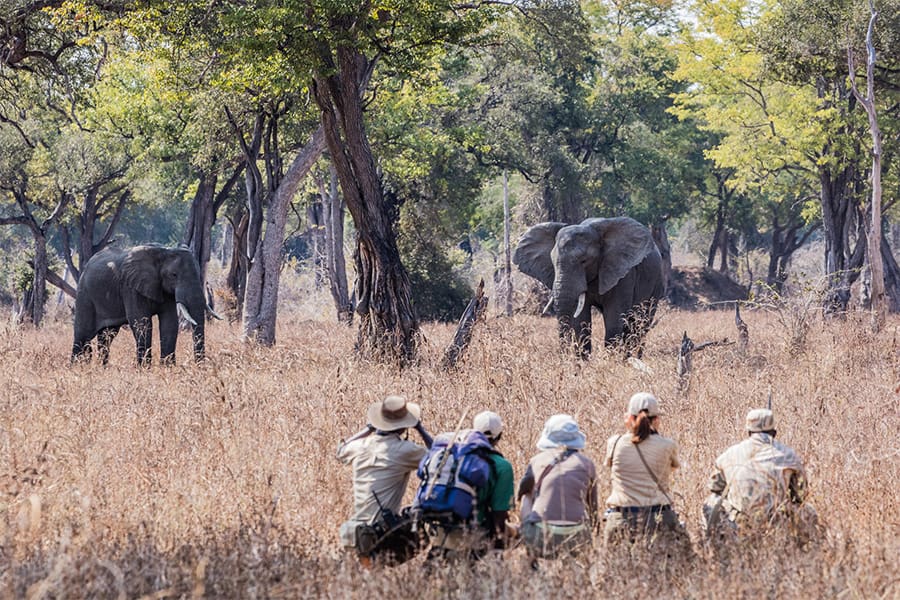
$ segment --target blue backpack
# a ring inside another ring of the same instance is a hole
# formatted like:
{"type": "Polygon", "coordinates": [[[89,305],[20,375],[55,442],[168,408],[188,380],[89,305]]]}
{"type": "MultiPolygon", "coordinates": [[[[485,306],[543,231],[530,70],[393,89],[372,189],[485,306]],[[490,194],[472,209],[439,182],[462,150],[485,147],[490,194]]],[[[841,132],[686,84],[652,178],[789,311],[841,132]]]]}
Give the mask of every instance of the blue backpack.
{"type": "Polygon", "coordinates": [[[453,433],[443,433],[436,438],[428,452],[421,460],[417,472],[421,482],[415,497],[414,505],[421,513],[422,519],[436,518],[445,521],[448,517],[455,522],[467,522],[474,514],[479,490],[487,486],[490,480],[493,466],[487,456],[494,451],[490,443],[482,433],[474,430],[461,430],[453,440],[453,433]]]}

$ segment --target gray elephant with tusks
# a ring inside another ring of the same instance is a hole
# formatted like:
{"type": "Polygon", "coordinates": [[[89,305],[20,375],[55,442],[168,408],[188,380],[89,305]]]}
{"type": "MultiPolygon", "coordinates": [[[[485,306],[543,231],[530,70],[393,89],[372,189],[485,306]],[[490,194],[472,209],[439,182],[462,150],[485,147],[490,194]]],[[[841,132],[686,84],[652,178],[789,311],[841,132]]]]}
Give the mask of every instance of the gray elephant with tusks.
{"type": "Polygon", "coordinates": [[[75,306],[74,338],[71,361],[90,360],[93,338],[97,337],[98,355],[103,365],[108,362],[109,346],[123,324],[128,324],[135,338],[138,363],[145,366],[151,363],[152,317],[158,316],[161,360],[165,364],[174,364],[180,316],[193,327],[193,352],[195,360],[203,359],[205,351],[204,339],[206,312],[220,319],[208,305],[197,260],[187,248],[168,248],[156,245],[144,245],[126,249],[107,248],[93,256],[83,268],[78,283],[75,306]]]}
{"type": "Polygon", "coordinates": [[[602,314],[605,327],[604,342],[606,346],[623,345],[629,355],[641,356],[643,338],[650,326],[659,301],[665,293],[661,257],[649,229],[630,217],[592,218],[575,225],[553,222],[540,223],[527,230],[519,240],[513,259],[520,271],[540,281],[552,291],[551,298],[543,314],[555,314],[558,320],[560,336],[565,346],[574,341],[578,354],[584,359],[591,353],[591,307],[596,306],[602,314]]]}

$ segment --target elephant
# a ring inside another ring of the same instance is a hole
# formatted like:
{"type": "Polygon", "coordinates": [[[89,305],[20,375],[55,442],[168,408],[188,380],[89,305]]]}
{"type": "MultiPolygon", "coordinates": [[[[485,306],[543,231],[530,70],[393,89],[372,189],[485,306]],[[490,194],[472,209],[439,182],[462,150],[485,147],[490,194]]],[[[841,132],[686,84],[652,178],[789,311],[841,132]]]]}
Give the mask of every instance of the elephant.
{"type": "Polygon", "coordinates": [[[574,225],[556,222],[544,222],[533,226],[522,235],[517,245],[513,259],[520,271],[540,281],[551,290],[551,297],[543,314],[555,313],[563,346],[575,342],[578,355],[585,359],[591,354],[591,307],[596,306],[602,314],[605,327],[604,343],[607,347],[624,346],[627,354],[641,356],[643,338],[649,329],[659,301],[665,293],[662,259],[648,228],[628,217],[590,218],[574,225]]]}
{"type": "Polygon", "coordinates": [[[164,364],[174,364],[180,316],[192,326],[194,359],[200,362],[205,356],[205,324],[207,311],[216,318],[221,318],[208,306],[198,263],[193,254],[187,248],[169,248],[158,245],[142,245],[126,249],[106,248],[92,257],[83,268],[78,282],[75,305],[74,338],[71,361],[91,359],[92,339],[98,339],[98,356],[103,364],[107,364],[110,344],[122,325],[128,324],[135,338],[138,364],[145,366],[151,363],[152,315],[158,315],[161,359],[164,364]]]}

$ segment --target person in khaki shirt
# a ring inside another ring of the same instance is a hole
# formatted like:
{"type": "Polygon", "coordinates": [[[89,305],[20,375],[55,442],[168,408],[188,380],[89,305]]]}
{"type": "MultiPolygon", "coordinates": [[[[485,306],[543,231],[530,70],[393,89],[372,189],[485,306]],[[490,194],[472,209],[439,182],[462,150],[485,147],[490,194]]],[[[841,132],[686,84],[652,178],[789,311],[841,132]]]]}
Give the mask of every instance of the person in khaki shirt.
{"type": "Polygon", "coordinates": [[[611,493],[606,502],[604,537],[608,544],[624,540],[633,541],[638,537],[677,530],[680,526],[678,517],[672,507],[669,492],[669,482],[672,470],[679,467],[676,442],[658,434],[660,411],[658,401],[651,393],[641,392],[631,396],[625,418],[625,423],[628,433],[614,436],[608,439],[605,464],[611,469],[611,493]]]}
{"type": "Polygon", "coordinates": [[[744,425],[749,437],[730,447],[717,458],[709,483],[710,494],[703,507],[704,521],[708,533],[715,531],[725,536],[728,529],[736,532],[745,528],[757,528],[762,525],[776,523],[785,518],[791,519],[799,517],[801,522],[815,522],[815,511],[804,503],[806,496],[806,473],[800,457],[793,449],[775,440],[776,433],[774,415],[770,409],[754,409],[747,414],[744,425]]]}
{"type": "Polygon", "coordinates": [[[400,396],[389,396],[382,401],[374,403],[368,407],[366,428],[338,446],[337,458],[343,463],[351,465],[353,470],[353,512],[349,520],[340,526],[340,539],[345,548],[356,552],[362,564],[368,566],[377,555],[384,555],[387,562],[402,562],[411,556],[418,544],[410,519],[401,514],[401,504],[410,476],[426,453],[426,448],[402,437],[408,428],[415,428],[429,448],[433,440],[420,422],[420,407],[400,396]]]}

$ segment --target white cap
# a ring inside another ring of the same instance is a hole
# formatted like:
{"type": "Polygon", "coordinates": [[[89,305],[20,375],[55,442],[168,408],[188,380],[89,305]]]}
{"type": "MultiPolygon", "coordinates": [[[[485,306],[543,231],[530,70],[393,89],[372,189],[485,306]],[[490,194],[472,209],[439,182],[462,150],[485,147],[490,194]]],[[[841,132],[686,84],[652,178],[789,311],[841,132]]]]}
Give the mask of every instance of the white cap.
{"type": "Polygon", "coordinates": [[[473,420],[473,429],[479,431],[491,440],[499,436],[503,429],[503,425],[502,420],[499,415],[491,411],[483,411],[475,416],[473,420]]]}
{"type": "Polygon", "coordinates": [[[646,392],[638,392],[631,397],[629,403],[628,412],[630,415],[637,416],[643,411],[647,412],[648,416],[652,417],[660,415],[658,400],[654,395],[646,392]]]}

